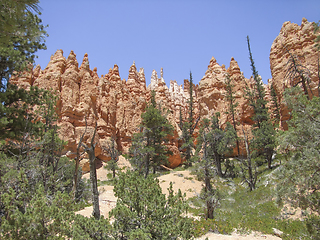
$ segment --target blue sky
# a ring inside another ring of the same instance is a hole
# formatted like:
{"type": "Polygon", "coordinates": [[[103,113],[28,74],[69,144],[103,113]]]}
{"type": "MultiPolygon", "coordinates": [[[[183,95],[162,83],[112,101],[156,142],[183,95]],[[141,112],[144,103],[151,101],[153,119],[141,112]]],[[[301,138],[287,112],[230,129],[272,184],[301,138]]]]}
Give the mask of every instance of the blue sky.
{"type": "Polygon", "coordinates": [[[49,36],[46,41],[47,50],[38,52],[39,58],[35,61],[44,69],[48,63],[52,54],[58,49],[62,49],[66,58],[72,49],[76,54],[80,66],[85,52],[89,55],[90,69],[97,67],[99,76],[107,73],[116,63],[119,67],[120,77],[127,79],[130,66],[135,61],[137,68],[144,67],[147,84],[149,84],[153,68],[160,74],[160,67],[164,68],[164,78],[168,86],[170,80],[177,80],[178,84],[183,84],[183,79],[188,79],[190,71],[192,71],[194,83],[198,83],[204,75],[210,60],[213,55],[220,65],[225,64],[228,68],[231,57],[235,58],[247,78],[251,77],[251,71],[247,48],[246,35],[250,36],[251,48],[257,69],[265,83],[271,76],[269,62],[269,53],[273,41],[279,33],[282,25],[286,21],[291,21],[300,25],[303,17],[312,22],[320,21],[320,0],[287,0],[249,1],[181,0],[73,0],[39,0],[42,11],[41,19],[45,25],[50,25],[47,29],[49,36]]]}

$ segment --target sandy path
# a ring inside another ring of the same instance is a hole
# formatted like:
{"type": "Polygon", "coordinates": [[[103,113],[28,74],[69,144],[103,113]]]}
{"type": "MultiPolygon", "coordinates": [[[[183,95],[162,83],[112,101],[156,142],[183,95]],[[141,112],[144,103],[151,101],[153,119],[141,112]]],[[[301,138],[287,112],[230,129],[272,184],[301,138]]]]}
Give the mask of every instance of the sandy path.
{"type": "MultiPolygon", "coordinates": [[[[167,188],[169,188],[170,182],[173,182],[173,189],[176,193],[180,189],[182,193],[186,193],[186,197],[188,198],[196,196],[199,196],[203,183],[195,179],[197,178],[189,173],[191,172],[187,171],[173,171],[168,174],[158,177],[160,185],[162,189],[163,193],[168,194],[167,188]]],[[[260,233],[253,233],[249,235],[241,235],[236,233],[232,233],[232,235],[225,235],[212,233],[208,233],[199,238],[196,238],[196,240],[205,240],[207,236],[209,240],[271,240],[278,240],[282,238],[270,235],[264,235],[260,233]]],[[[115,207],[117,198],[114,195],[113,190],[113,186],[99,186],[99,196],[100,210],[101,214],[107,218],[109,213],[111,209],[115,207]]],[[[107,174],[109,171],[104,168],[105,164],[106,163],[102,163],[102,167],[97,170],[97,178],[101,181],[107,180],[107,174]]],[[[87,217],[91,216],[93,208],[91,206],[77,212],[76,213],[87,217]]],[[[124,159],[120,159],[121,166],[125,166],[130,167],[129,163],[126,163],[124,159]]],[[[89,173],[85,173],[82,177],[89,179],[89,173]]]]}

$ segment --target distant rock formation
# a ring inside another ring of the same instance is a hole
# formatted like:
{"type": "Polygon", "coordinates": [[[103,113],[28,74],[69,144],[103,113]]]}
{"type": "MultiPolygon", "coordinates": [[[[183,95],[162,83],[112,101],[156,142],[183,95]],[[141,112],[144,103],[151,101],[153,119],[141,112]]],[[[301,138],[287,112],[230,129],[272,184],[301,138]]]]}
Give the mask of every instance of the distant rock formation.
{"type": "MultiPolygon", "coordinates": [[[[179,152],[181,131],[179,127],[180,108],[184,119],[187,118],[189,96],[189,80],[184,80],[184,85],[178,85],[177,81],[170,81],[169,89],[163,77],[163,71],[161,67],[159,79],[156,70],[152,72],[150,85],[146,87],[146,80],[143,67],[138,72],[134,62],[130,68],[127,81],[120,78],[118,65],[114,65],[107,74],[98,77],[96,68],[90,70],[88,55],[85,54],[80,68],[75,54],[72,50],[67,59],[63,55],[63,50],[57,50],[44,70],[37,66],[29,71],[12,78],[11,82],[25,89],[35,86],[54,91],[59,97],[58,108],[60,132],[62,139],[68,141],[65,152],[69,157],[73,157],[79,140],[84,131],[87,122],[87,132],[83,141],[88,142],[97,122],[96,149],[96,156],[103,161],[109,160],[104,147],[111,137],[115,137],[119,151],[126,152],[130,146],[132,133],[137,132],[141,119],[141,115],[150,99],[152,89],[156,92],[156,101],[164,108],[169,110],[168,119],[175,129],[174,135],[170,140],[169,146],[174,155],[169,158],[170,167],[175,167],[181,164],[182,160],[179,152]]],[[[208,68],[198,85],[194,85],[193,90],[194,112],[196,118],[209,118],[216,112],[220,112],[221,116],[220,120],[223,126],[232,118],[227,112],[229,104],[226,100],[226,73],[230,76],[234,87],[235,97],[238,104],[236,111],[236,120],[238,124],[238,134],[242,137],[242,129],[247,130],[253,124],[252,117],[253,111],[245,97],[245,87],[253,87],[253,79],[246,79],[241,71],[239,66],[235,59],[231,57],[230,66],[226,69],[224,65],[220,66],[213,56],[209,63],[208,68]]],[[[318,54],[313,47],[315,36],[313,32],[313,25],[303,18],[301,26],[288,22],[284,23],[278,37],[274,40],[270,53],[270,66],[273,79],[269,79],[269,84],[265,86],[267,96],[270,100],[270,85],[274,84],[280,103],[283,99],[283,90],[293,85],[286,78],[286,65],[289,58],[289,52],[298,56],[302,64],[310,70],[311,88],[316,95],[318,80],[318,54]]],[[[288,118],[288,112],[284,104],[281,104],[281,115],[282,127],[285,127],[285,122],[288,118]]],[[[87,166],[83,166],[84,171],[87,166]]]]}

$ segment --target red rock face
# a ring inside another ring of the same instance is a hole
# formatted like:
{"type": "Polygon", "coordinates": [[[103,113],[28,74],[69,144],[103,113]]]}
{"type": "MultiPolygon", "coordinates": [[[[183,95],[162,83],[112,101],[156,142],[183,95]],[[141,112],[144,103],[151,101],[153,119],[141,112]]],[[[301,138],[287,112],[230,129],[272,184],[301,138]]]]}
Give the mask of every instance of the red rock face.
{"type": "MultiPolygon", "coordinates": [[[[138,72],[134,63],[129,70],[128,80],[121,80],[117,64],[104,76],[98,77],[96,68],[90,70],[88,56],[84,56],[81,66],[79,68],[75,53],[72,50],[67,59],[63,55],[63,50],[58,50],[52,57],[47,67],[43,70],[38,66],[33,70],[10,80],[15,84],[27,89],[33,85],[55,92],[59,96],[58,107],[60,134],[61,138],[68,142],[64,152],[70,157],[74,157],[79,140],[85,130],[87,122],[87,130],[83,140],[88,145],[97,122],[97,134],[95,140],[97,142],[96,153],[97,158],[104,161],[108,160],[107,154],[104,148],[111,137],[115,137],[117,141],[117,148],[125,153],[130,146],[132,134],[138,131],[138,127],[141,121],[141,115],[150,99],[152,89],[156,92],[156,101],[165,109],[169,109],[168,120],[175,127],[174,135],[170,138],[169,147],[173,154],[169,159],[170,167],[175,167],[181,164],[182,160],[179,152],[181,131],[179,127],[180,109],[183,115],[183,119],[187,119],[188,109],[188,102],[190,98],[189,89],[190,84],[188,80],[184,80],[184,86],[178,85],[176,81],[170,81],[170,88],[167,87],[163,78],[163,68],[159,79],[155,70],[151,77],[151,84],[147,87],[143,68],[138,72]]],[[[228,104],[225,100],[225,74],[229,73],[235,86],[236,96],[238,105],[236,118],[246,129],[246,125],[251,124],[250,119],[251,113],[244,98],[243,90],[248,80],[244,78],[236,61],[232,57],[229,69],[219,65],[213,57],[205,74],[199,85],[193,85],[193,101],[195,118],[209,118],[216,112],[221,112],[221,121],[223,125],[231,118],[226,112],[228,104]]],[[[86,163],[83,167],[84,171],[88,167],[86,163]]]]}
{"type": "MultiPolygon", "coordinates": [[[[63,50],[58,50],[52,57],[47,67],[42,71],[39,66],[28,72],[12,77],[11,82],[27,90],[31,85],[54,91],[59,95],[58,107],[60,132],[62,139],[68,141],[65,151],[69,156],[73,157],[79,140],[84,131],[87,122],[87,132],[83,140],[88,145],[97,122],[97,134],[95,140],[98,144],[96,150],[96,157],[104,161],[109,160],[104,148],[111,137],[115,137],[117,141],[117,148],[125,153],[130,146],[132,134],[136,132],[141,121],[141,115],[150,99],[151,90],[156,91],[156,101],[164,108],[169,110],[168,119],[175,129],[174,135],[170,140],[169,147],[174,154],[170,158],[170,167],[175,167],[181,164],[182,160],[179,152],[181,131],[179,127],[180,109],[185,120],[188,116],[188,102],[190,98],[188,80],[184,80],[184,85],[178,85],[176,81],[170,81],[169,89],[163,78],[163,68],[158,78],[157,72],[153,71],[151,78],[151,83],[147,88],[143,67],[138,72],[134,63],[130,68],[127,81],[120,78],[118,65],[116,65],[104,76],[98,77],[96,68],[90,70],[88,55],[84,56],[81,66],[79,68],[75,53],[72,50],[67,59],[63,55],[63,50]]],[[[246,79],[240,70],[238,63],[232,57],[228,69],[218,64],[215,58],[211,58],[208,68],[198,85],[193,86],[193,101],[195,118],[209,118],[218,111],[221,115],[220,121],[223,126],[232,120],[231,115],[226,113],[229,107],[226,97],[226,73],[230,76],[234,89],[237,106],[235,119],[238,123],[237,130],[239,136],[243,135],[242,130],[248,131],[253,123],[251,119],[253,111],[245,97],[246,86],[253,88],[253,79],[246,79]]],[[[301,26],[288,22],[284,23],[279,35],[273,42],[270,53],[270,66],[273,78],[269,80],[269,84],[265,86],[267,96],[270,100],[270,84],[274,83],[280,103],[283,99],[282,95],[285,88],[292,86],[291,82],[285,78],[286,72],[286,65],[289,58],[288,51],[297,55],[303,65],[310,70],[311,90],[316,95],[318,83],[317,70],[318,56],[313,46],[315,37],[312,24],[303,19],[301,26]]],[[[281,104],[281,118],[284,128],[288,113],[284,104],[281,104]]],[[[239,152],[244,153],[243,146],[239,152]]]]}
{"type": "Polygon", "coordinates": [[[309,96],[311,92],[318,97],[318,86],[319,82],[318,73],[318,61],[319,53],[314,46],[316,35],[314,32],[314,27],[312,22],[308,22],[304,17],[300,26],[297,24],[289,22],[285,22],[282,27],[279,34],[274,41],[271,47],[270,54],[270,67],[272,75],[272,82],[273,82],[281,104],[281,127],[287,129],[286,122],[289,118],[288,110],[283,102],[283,93],[285,89],[292,86],[296,83],[294,79],[292,79],[287,76],[288,70],[288,62],[291,54],[296,57],[297,63],[304,67],[304,70],[309,74],[307,74],[310,79],[310,83],[309,96]]]}

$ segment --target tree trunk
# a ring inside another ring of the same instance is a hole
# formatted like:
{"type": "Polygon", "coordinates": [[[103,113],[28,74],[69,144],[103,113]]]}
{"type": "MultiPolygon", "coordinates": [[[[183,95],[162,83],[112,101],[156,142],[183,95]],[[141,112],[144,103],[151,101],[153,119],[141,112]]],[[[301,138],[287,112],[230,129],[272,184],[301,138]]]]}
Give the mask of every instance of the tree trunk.
{"type": "Polygon", "coordinates": [[[207,219],[213,219],[214,217],[214,199],[212,197],[208,197],[207,200],[207,219]]]}
{"type": "Polygon", "coordinates": [[[92,196],[93,208],[93,212],[92,214],[96,220],[100,219],[99,200],[99,194],[97,186],[97,179],[95,155],[93,146],[92,145],[89,153],[90,169],[90,179],[92,186],[92,196]]]}
{"type": "Polygon", "coordinates": [[[90,173],[90,177],[92,193],[93,210],[92,215],[93,215],[95,219],[99,220],[100,218],[99,199],[99,194],[97,185],[97,181],[96,164],[95,149],[96,143],[94,143],[94,140],[97,128],[97,122],[95,128],[93,135],[91,139],[91,146],[89,147],[82,143],[82,144],[85,148],[86,151],[89,156],[90,173]]]}
{"type": "Polygon", "coordinates": [[[146,179],[149,173],[149,154],[146,155],[145,164],[145,177],[146,179]]]}
{"type": "Polygon", "coordinates": [[[73,187],[72,192],[73,190],[73,196],[75,200],[77,196],[76,195],[78,191],[78,173],[80,162],[80,150],[84,136],[87,130],[87,122],[85,117],[85,119],[86,125],[85,130],[79,140],[78,147],[77,145],[76,160],[76,164],[74,174],[73,187]]]}
{"type": "MultiPolygon", "coordinates": [[[[207,163],[205,167],[205,187],[206,197],[207,211],[206,218],[213,219],[214,209],[214,198],[211,196],[212,192],[212,186],[210,180],[210,175],[209,164],[207,163]]],[[[208,161],[207,159],[204,161],[208,161]]],[[[206,153],[206,148],[205,151],[206,153]]]]}
{"type": "Polygon", "coordinates": [[[268,168],[271,169],[272,169],[272,159],[273,151],[269,149],[269,151],[267,148],[266,155],[266,156],[268,164],[268,168]]]}
{"type": "Polygon", "coordinates": [[[113,169],[113,177],[114,179],[116,175],[116,171],[114,167],[113,169]]]}
{"type": "Polygon", "coordinates": [[[214,158],[215,156],[215,160],[217,171],[217,173],[219,177],[223,177],[223,175],[221,165],[221,159],[218,153],[213,154],[215,155],[214,158]]]}
{"type": "Polygon", "coordinates": [[[255,187],[257,177],[256,173],[254,177],[253,173],[252,168],[251,156],[249,147],[248,142],[248,140],[245,134],[244,129],[243,131],[245,144],[246,148],[247,156],[247,164],[249,179],[245,179],[247,182],[251,192],[252,191],[256,188],[255,187]]]}
{"type": "Polygon", "coordinates": [[[80,159],[79,161],[78,157],[79,156],[77,156],[75,168],[74,175],[73,184],[73,188],[72,190],[73,194],[73,198],[76,199],[77,197],[78,181],[78,172],[80,159]]]}

